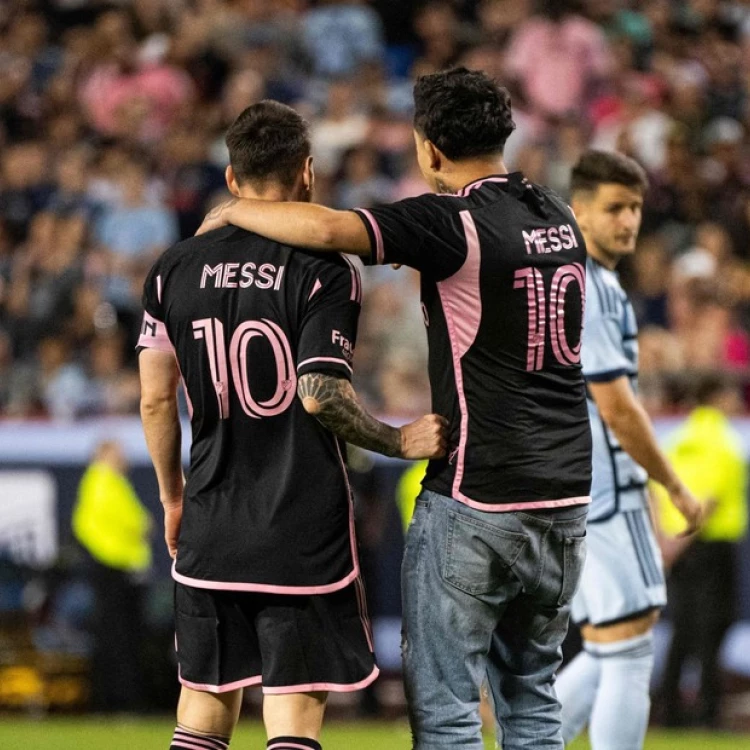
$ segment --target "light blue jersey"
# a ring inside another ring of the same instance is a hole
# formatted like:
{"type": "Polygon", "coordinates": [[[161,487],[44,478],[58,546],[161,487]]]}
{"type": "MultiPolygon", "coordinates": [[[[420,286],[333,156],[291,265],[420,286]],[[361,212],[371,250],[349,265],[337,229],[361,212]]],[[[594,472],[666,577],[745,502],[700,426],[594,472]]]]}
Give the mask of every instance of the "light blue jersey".
{"type": "MultiPolygon", "coordinates": [[[[647,473],[620,446],[618,440],[605,424],[589,394],[588,404],[593,440],[593,471],[586,560],[579,589],[573,601],[572,617],[575,622],[602,626],[633,618],[666,604],[666,594],[661,556],[648,513],[646,491],[647,473]]],[[[582,366],[587,383],[607,383],[626,375],[633,390],[637,392],[638,356],[637,325],[633,309],[615,273],[589,257],[587,261],[587,290],[582,349],[582,366]]]]}
{"type": "MultiPolygon", "coordinates": [[[[637,392],[638,358],[637,323],[633,309],[616,273],[589,257],[587,261],[587,291],[582,348],[582,368],[587,383],[606,383],[627,375],[633,391],[637,392]]],[[[603,421],[595,404],[589,394],[588,404],[593,440],[591,506],[589,513],[589,522],[602,522],[619,511],[632,511],[643,507],[647,473],[620,446],[616,437],[603,421]]]]}

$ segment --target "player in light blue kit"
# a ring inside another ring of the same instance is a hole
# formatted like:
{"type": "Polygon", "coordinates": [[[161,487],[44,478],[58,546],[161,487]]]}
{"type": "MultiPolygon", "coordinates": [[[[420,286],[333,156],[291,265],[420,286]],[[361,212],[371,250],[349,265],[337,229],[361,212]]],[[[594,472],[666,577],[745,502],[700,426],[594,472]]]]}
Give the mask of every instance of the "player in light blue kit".
{"type": "Polygon", "coordinates": [[[633,309],[614,269],[621,258],[635,251],[647,178],[639,164],[621,154],[588,150],[572,170],[572,206],[587,244],[587,289],[582,354],[593,440],[593,475],[587,535],[587,559],[578,592],[573,602],[572,619],[580,625],[585,648],[562,672],[555,686],[562,705],[563,736],[567,745],[588,724],[593,750],[641,750],[646,732],[650,708],[649,685],[653,664],[652,629],[666,600],[662,561],[649,514],[646,486],[649,477],[665,486],[674,505],[685,516],[691,533],[701,525],[701,506],[684,487],[658,446],[651,423],[637,396],[638,354],[637,327],[633,309]]]}

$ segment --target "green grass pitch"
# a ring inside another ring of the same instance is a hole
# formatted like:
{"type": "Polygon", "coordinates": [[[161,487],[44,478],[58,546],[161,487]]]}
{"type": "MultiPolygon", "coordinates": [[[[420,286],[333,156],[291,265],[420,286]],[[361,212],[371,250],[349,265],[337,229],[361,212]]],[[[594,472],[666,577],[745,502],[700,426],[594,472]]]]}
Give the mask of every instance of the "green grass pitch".
{"type": "MultiPolygon", "coordinates": [[[[0,749],[5,750],[166,750],[174,724],[170,719],[44,719],[35,721],[0,715],[0,749]]],[[[338,722],[332,721],[324,728],[323,741],[324,750],[406,750],[410,747],[408,729],[404,723],[338,722]]],[[[693,733],[666,732],[651,732],[646,742],[644,750],[734,750],[744,743],[740,736],[693,733]]],[[[248,720],[241,722],[231,746],[232,750],[259,750],[265,747],[265,736],[260,723],[248,720]]],[[[588,743],[582,740],[571,747],[575,750],[586,750],[588,743]]],[[[493,741],[487,737],[486,748],[493,748],[493,741]]]]}

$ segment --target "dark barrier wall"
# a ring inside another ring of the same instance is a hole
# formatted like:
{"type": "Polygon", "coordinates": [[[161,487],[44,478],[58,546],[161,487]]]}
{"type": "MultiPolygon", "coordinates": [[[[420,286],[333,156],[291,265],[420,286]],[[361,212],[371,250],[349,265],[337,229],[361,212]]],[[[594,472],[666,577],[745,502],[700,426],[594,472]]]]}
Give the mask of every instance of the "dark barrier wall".
{"type": "MultiPolygon", "coordinates": [[[[401,522],[394,499],[396,485],[405,465],[401,462],[375,463],[367,472],[352,472],[352,482],[355,489],[355,503],[363,569],[368,588],[372,615],[398,615],[400,611],[399,590],[400,562],[403,545],[401,522]]],[[[70,523],[78,485],[86,465],[52,465],[39,462],[17,463],[0,463],[0,470],[40,470],[50,473],[57,486],[57,510],[60,548],[64,549],[74,543],[70,523]]],[[[157,524],[153,545],[154,553],[153,577],[157,580],[169,578],[170,561],[161,537],[161,510],[153,468],[146,466],[132,466],[129,472],[129,476],[139,496],[153,514],[157,524]]],[[[739,610],[743,619],[750,620],[750,538],[746,538],[739,548],[738,561],[741,584],[739,610]]]]}

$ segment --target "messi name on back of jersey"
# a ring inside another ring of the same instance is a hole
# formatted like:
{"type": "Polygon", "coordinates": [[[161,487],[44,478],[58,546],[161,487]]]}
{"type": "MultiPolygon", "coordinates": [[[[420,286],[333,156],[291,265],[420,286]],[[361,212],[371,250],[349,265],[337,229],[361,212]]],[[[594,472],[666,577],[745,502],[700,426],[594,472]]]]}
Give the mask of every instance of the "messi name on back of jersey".
{"type": "Polygon", "coordinates": [[[538,254],[546,254],[579,247],[573,228],[569,223],[564,225],[536,228],[529,232],[525,231],[522,232],[527,254],[534,252],[538,254]]]}
{"type": "Polygon", "coordinates": [[[259,266],[252,262],[241,264],[237,262],[227,262],[214,265],[204,264],[201,275],[200,288],[226,288],[230,289],[254,287],[258,289],[280,289],[285,267],[284,265],[277,266],[270,263],[264,263],[259,266]]]}

